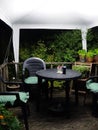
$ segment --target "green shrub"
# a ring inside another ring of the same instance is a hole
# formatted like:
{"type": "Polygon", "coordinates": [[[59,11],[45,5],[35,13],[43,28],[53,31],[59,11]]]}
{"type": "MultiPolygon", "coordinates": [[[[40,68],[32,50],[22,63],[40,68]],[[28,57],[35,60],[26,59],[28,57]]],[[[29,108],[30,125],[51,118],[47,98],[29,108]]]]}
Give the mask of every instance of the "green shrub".
{"type": "Polygon", "coordinates": [[[84,65],[74,65],[72,68],[72,69],[77,71],[81,73],[82,73],[81,79],[82,78],[87,78],[89,76],[90,68],[84,65]]]}
{"type": "Polygon", "coordinates": [[[16,116],[14,115],[12,111],[8,110],[1,104],[0,105],[0,130],[22,130],[22,126],[20,122],[16,116]]]}

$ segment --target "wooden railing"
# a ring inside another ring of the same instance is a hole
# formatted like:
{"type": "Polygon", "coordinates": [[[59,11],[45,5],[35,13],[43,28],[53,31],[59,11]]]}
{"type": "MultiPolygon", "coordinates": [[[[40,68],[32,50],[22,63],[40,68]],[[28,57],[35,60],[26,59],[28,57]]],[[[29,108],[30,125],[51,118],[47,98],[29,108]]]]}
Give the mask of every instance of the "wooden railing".
{"type": "MultiPolygon", "coordinates": [[[[0,66],[0,75],[6,80],[13,80],[13,77],[15,77],[15,79],[20,81],[22,78],[22,68],[23,62],[18,63],[12,62],[8,63],[5,63],[1,65],[0,66]]],[[[58,65],[62,65],[66,64],[67,65],[71,65],[75,63],[71,62],[46,62],[46,68],[56,68],[58,65]]],[[[0,91],[1,91],[5,90],[3,89],[6,88],[4,84],[0,81],[0,91]]]]}
{"type": "MultiPolygon", "coordinates": [[[[10,63],[5,63],[1,65],[0,66],[0,75],[6,80],[13,80],[13,78],[14,76],[16,81],[17,80],[21,81],[22,77],[22,70],[23,62],[18,63],[12,62],[10,63]]],[[[66,66],[69,65],[74,65],[72,64],[76,65],[75,64],[85,65],[92,64],[90,63],[86,63],[76,62],[78,63],[74,62],[75,63],[71,62],[46,62],[46,68],[55,68],[59,65],[63,65],[66,64],[66,66]]],[[[98,75],[98,63],[92,63],[95,64],[95,69],[94,67],[95,75],[98,75]]],[[[4,84],[0,81],[0,91],[2,91],[6,88],[4,84]]]]}

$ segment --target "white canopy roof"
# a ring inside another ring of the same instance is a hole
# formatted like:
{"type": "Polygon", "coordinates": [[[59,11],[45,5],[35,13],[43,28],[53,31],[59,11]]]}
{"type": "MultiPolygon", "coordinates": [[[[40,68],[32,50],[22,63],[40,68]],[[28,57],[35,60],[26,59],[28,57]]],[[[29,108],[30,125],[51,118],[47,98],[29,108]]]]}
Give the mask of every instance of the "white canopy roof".
{"type": "Polygon", "coordinates": [[[59,27],[72,28],[92,27],[97,25],[98,23],[98,0],[0,0],[0,17],[12,27],[16,24],[27,27],[28,26],[32,25],[43,26],[54,27],[59,25],[59,27]]]}
{"type": "MultiPolygon", "coordinates": [[[[13,31],[13,39],[14,49],[16,53],[15,59],[18,61],[19,41],[19,29],[22,28],[43,28],[50,29],[48,28],[59,29],[81,29],[83,34],[86,30],[87,29],[98,25],[98,0],[0,0],[0,18],[10,26],[12,27],[13,31]]],[[[85,37],[84,33],[82,36],[85,37]]],[[[84,42],[85,43],[86,43],[85,39],[84,42]]]]}

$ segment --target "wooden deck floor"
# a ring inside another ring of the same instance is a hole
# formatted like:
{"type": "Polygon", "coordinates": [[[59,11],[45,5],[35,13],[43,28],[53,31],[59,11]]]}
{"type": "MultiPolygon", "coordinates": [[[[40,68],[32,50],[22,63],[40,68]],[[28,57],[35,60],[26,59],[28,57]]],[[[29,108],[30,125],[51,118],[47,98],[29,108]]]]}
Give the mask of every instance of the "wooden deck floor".
{"type": "MultiPolygon", "coordinates": [[[[41,105],[40,112],[38,113],[36,112],[35,107],[35,103],[36,102],[32,101],[29,102],[30,106],[30,111],[29,122],[29,126],[30,130],[98,130],[98,118],[96,118],[92,116],[91,107],[92,100],[91,99],[91,95],[88,96],[85,105],[83,105],[83,95],[79,95],[79,105],[77,106],[75,106],[74,94],[71,94],[70,97],[70,109],[71,113],[70,118],[66,118],[66,113],[55,113],[48,110],[50,109],[46,109],[49,107],[49,103],[48,103],[43,99],[41,103],[41,105]]],[[[60,90],[61,91],[56,90],[54,93],[54,98],[53,100],[61,102],[63,102],[65,98],[64,97],[64,92],[60,90]]],[[[19,115],[19,109],[18,111],[16,110],[18,114],[21,121],[23,121],[21,114],[21,112],[19,115]]]]}

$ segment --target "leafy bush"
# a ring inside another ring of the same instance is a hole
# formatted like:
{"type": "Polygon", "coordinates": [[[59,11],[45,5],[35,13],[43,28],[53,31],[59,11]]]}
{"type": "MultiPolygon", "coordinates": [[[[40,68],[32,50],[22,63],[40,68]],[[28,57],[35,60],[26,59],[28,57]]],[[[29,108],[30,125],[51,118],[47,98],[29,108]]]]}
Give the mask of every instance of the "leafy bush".
{"type": "Polygon", "coordinates": [[[66,31],[61,31],[61,32],[54,35],[53,35],[54,37],[51,36],[51,38],[46,40],[46,38],[39,40],[35,43],[34,43],[31,45],[27,43],[28,45],[27,47],[27,45],[23,47],[22,45],[22,48],[20,50],[20,60],[24,61],[26,58],[34,56],[37,57],[42,58],[44,61],[49,62],[72,62],[76,61],[77,57],[78,57],[77,54],[77,49],[78,51],[81,47],[82,48],[81,31],[77,30],[68,30],[66,31]],[[52,38],[53,38],[53,40],[49,40],[52,38]]]}
{"type": "Polygon", "coordinates": [[[10,111],[5,108],[1,103],[0,106],[0,130],[22,130],[22,126],[20,122],[16,116],[10,111]]]}
{"type": "Polygon", "coordinates": [[[90,68],[84,65],[74,65],[72,69],[77,71],[81,73],[82,73],[81,79],[82,78],[87,78],[89,76],[90,68]]]}

